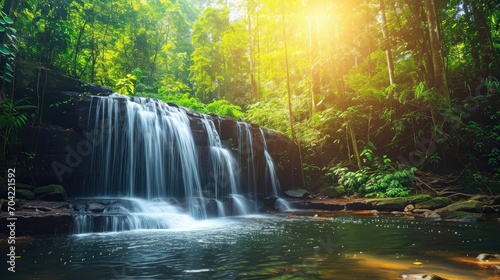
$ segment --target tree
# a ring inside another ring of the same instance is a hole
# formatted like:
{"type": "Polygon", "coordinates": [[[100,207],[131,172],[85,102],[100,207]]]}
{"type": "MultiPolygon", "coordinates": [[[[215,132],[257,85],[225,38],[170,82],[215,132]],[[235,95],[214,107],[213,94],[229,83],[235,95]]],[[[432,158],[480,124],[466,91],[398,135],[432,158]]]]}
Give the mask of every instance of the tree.
{"type": "Polygon", "coordinates": [[[449,107],[450,101],[450,97],[449,95],[446,77],[446,70],[444,65],[444,61],[442,51],[442,45],[439,27],[439,21],[436,4],[435,0],[425,0],[425,4],[426,10],[428,30],[430,46],[430,50],[432,55],[433,74],[432,86],[436,89],[436,93],[439,98],[443,99],[449,107]]]}

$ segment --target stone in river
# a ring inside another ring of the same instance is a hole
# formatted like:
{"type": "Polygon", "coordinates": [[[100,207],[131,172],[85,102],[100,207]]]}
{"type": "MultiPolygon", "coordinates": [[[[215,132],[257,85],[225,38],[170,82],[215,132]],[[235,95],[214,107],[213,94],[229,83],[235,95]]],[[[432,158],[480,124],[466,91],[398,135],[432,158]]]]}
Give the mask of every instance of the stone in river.
{"type": "Polygon", "coordinates": [[[436,275],[432,274],[405,274],[400,276],[400,278],[408,280],[442,280],[442,278],[436,275]]]}

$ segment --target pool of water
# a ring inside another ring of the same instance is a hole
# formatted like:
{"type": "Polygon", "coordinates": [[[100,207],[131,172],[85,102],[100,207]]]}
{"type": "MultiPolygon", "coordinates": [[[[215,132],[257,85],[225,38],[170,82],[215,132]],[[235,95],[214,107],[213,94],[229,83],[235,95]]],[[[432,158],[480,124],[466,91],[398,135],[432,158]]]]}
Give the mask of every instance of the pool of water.
{"type": "MultiPolygon", "coordinates": [[[[433,273],[449,279],[500,279],[500,274],[486,267],[480,267],[472,262],[479,253],[500,253],[500,222],[464,223],[428,221],[389,216],[364,216],[336,213],[319,213],[317,217],[307,214],[287,214],[222,218],[197,222],[189,227],[165,230],[139,230],[116,233],[86,234],[28,239],[16,245],[16,250],[21,257],[16,261],[16,274],[8,272],[6,265],[0,274],[1,279],[396,279],[403,273],[433,273]]],[[[0,249],[7,251],[7,244],[3,242],[0,249]]]]}

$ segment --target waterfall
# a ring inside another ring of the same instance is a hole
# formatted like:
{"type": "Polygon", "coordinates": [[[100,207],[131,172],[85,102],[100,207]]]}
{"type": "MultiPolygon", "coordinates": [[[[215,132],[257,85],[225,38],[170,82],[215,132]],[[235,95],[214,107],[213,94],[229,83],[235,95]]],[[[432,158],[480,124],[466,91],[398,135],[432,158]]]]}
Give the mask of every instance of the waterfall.
{"type": "MultiPolygon", "coordinates": [[[[88,127],[93,129],[87,138],[92,139],[92,151],[80,196],[96,200],[92,207],[88,204],[79,205],[75,220],[77,233],[116,231],[139,229],[158,229],[187,226],[197,220],[226,215],[245,215],[258,212],[257,187],[257,170],[254,153],[256,149],[251,125],[243,122],[236,122],[233,136],[223,144],[219,134],[221,121],[201,114],[189,118],[185,110],[151,98],[135,98],[114,94],[107,97],[93,96],[89,112],[88,127]],[[196,128],[198,138],[193,137],[193,124],[196,128]]],[[[266,182],[272,186],[272,194],[279,198],[280,188],[273,161],[267,149],[263,132],[259,130],[265,146],[258,149],[264,153],[266,172],[266,182]]]]}
{"type": "Polygon", "coordinates": [[[285,200],[280,197],[281,192],[281,188],[278,177],[276,173],[274,162],[268,150],[266,141],[263,130],[260,127],[260,131],[264,147],[264,154],[266,162],[266,183],[270,181],[272,188],[272,193],[277,199],[274,205],[277,209],[284,211],[288,211],[292,209],[285,200]]]}
{"type": "MultiPolygon", "coordinates": [[[[243,182],[241,182],[244,188],[244,192],[253,195],[253,200],[257,203],[257,168],[255,165],[256,161],[254,161],[255,156],[254,153],[254,141],[252,129],[251,125],[249,123],[241,122],[237,122],[237,133],[239,141],[238,144],[238,160],[241,170],[241,177],[243,182]]],[[[257,208],[257,205],[253,206],[257,208]]]]}
{"type": "Polygon", "coordinates": [[[234,214],[247,215],[257,210],[255,209],[251,209],[250,204],[241,194],[242,192],[240,180],[239,167],[238,163],[235,159],[231,151],[223,147],[222,143],[216,128],[214,122],[206,117],[201,120],[207,132],[208,138],[209,156],[208,173],[209,183],[208,188],[213,194],[218,204],[222,200],[229,197],[233,200],[232,206],[234,214]]]}
{"type": "Polygon", "coordinates": [[[189,214],[200,219],[206,218],[206,211],[203,203],[198,203],[197,198],[201,196],[201,185],[199,176],[197,151],[191,132],[189,119],[184,111],[154,99],[138,98],[130,98],[118,95],[113,95],[109,97],[93,97],[96,102],[95,111],[89,114],[96,116],[94,126],[94,143],[101,143],[93,146],[91,165],[87,173],[84,193],[88,196],[110,197],[118,195],[122,197],[136,197],[150,200],[155,198],[172,197],[183,197],[189,214]]]}

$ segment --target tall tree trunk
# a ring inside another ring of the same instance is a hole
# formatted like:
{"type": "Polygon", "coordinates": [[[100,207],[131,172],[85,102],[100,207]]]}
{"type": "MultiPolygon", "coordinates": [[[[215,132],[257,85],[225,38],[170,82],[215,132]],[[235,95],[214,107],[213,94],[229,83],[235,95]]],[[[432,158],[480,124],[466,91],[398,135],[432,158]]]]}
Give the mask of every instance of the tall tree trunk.
{"type": "MultiPolygon", "coordinates": [[[[290,76],[289,70],[288,55],[287,39],[285,23],[284,0],[281,0],[281,9],[282,23],[283,37],[285,57],[286,78],[287,88],[288,101],[289,117],[291,132],[293,141],[297,144],[300,161],[300,164],[302,164],[302,155],[300,145],[296,136],[293,121],[293,115],[291,99],[290,76]]],[[[301,172],[301,178],[304,179],[303,170],[304,169],[300,168],[301,172]]],[[[304,185],[304,182],[301,183],[304,185]]],[[[292,176],[293,178],[293,173],[292,176]]]]}
{"type": "Polygon", "coordinates": [[[254,8],[249,6],[251,6],[249,1],[247,5],[247,19],[248,23],[249,41],[249,49],[250,55],[249,59],[250,65],[250,79],[252,94],[253,99],[257,101],[258,99],[258,92],[255,71],[255,43],[254,32],[252,24],[252,16],[254,8]]]}
{"type": "MultiPolygon", "coordinates": [[[[481,61],[478,48],[480,44],[479,43],[475,34],[471,34],[470,36],[471,46],[471,56],[473,60],[474,64],[475,74],[481,73],[481,61]]],[[[468,25],[470,26],[474,26],[472,19],[473,18],[471,14],[469,6],[469,2],[468,0],[464,0],[463,3],[463,8],[465,15],[466,20],[468,25]]]]}
{"type": "MultiPolygon", "coordinates": [[[[309,58],[312,63],[310,70],[311,84],[311,111],[313,115],[316,110],[317,96],[320,94],[321,88],[320,68],[319,63],[319,50],[320,46],[319,37],[320,37],[319,30],[320,19],[316,17],[311,17],[308,19],[309,43],[309,58]]],[[[309,14],[316,14],[318,7],[314,7],[315,2],[312,4],[308,4],[310,5],[303,8],[309,9],[309,14]]]]}
{"type": "Polygon", "coordinates": [[[438,97],[443,99],[448,106],[450,104],[450,100],[447,83],[443,56],[441,46],[441,38],[439,33],[438,22],[438,18],[436,6],[436,0],[425,0],[429,34],[429,38],[434,74],[433,79],[434,77],[433,85],[432,85],[435,89],[438,97]]]}
{"type": "Polygon", "coordinates": [[[77,42],[76,43],[74,56],[73,61],[73,75],[76,77],[78,77],[77,73],[78,55],[84,32],[88,22],[88,19],[85,19],[85,21],[80,29],[78,36],[77,42]]]}
{"type": "Polygon", "coordinates": [[[477,41],[481,43],[477,46],[481,49],[481,55],[480,68],[482,72],[486,75],[498,75],[500,68],[499,62],[497,56],[490,31],[485,17],[483,11],[478,7],[478,3],[474,2],[471,2],[472,11],[474,19],[475,27],[477,31],[477,41]]]}
{"type": "Polygon", "coordinates": [[[391,47],[390,40],[390,36],[387,24],[386,11],[384,0],[380,0],[380,5],[382,24],[382,31],[384,42],[384,47],[385,49],[388,68],[390,85],[394,84],[395,77],[394,76],[394,65],[391,47]]]}

